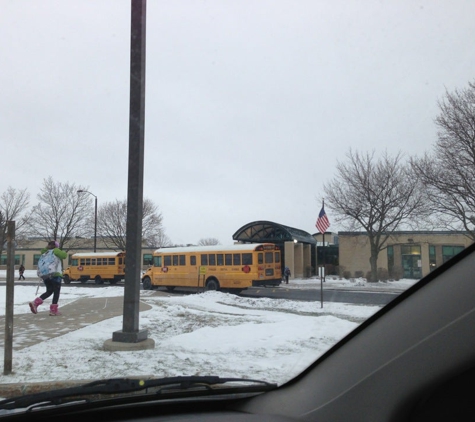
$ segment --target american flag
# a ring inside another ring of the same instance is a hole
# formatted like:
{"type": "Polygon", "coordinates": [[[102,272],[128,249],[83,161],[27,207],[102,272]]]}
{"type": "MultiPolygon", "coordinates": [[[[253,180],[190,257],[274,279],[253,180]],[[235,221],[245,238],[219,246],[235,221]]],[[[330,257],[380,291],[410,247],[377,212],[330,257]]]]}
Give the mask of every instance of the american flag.
{"type": "Polygon", "coordinates": [[[316,222],[316,226],[320,233],[325,233],[328,228],[330,227],[330,223],[323,206],[316,222]]]}

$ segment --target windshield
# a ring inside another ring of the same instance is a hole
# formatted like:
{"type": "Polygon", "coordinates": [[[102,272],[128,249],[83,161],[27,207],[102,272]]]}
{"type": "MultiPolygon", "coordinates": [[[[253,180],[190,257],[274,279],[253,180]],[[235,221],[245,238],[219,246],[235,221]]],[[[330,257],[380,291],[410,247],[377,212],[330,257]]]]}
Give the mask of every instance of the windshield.
{"type": "Polygon", "coordinates": [[[64,385],[118,377],[212,376],[260,380],[281,386],[296,377],[372,315],[469,246],[475,238],[474,203],[475,52],[473,48],[475,3],[463,1],[365,1],[266,0],[150,1],[134,24],[130,0],[56,1],[1,1],[0,37],[4,42],[1,80],[0,136],[3,141],[0,186],[0,322],[11,331],[0,332],[6,368],[0,376],[0,398],[15,395],[15,385],[60,382],[64,385]],[[43,252],[51,247],[59,268],[44,262],[43,252]],[[124,263],[107,257],[106,253],[126,251],[124,263]],[[131,39],[131,31],[146,22],[131,39]]]}

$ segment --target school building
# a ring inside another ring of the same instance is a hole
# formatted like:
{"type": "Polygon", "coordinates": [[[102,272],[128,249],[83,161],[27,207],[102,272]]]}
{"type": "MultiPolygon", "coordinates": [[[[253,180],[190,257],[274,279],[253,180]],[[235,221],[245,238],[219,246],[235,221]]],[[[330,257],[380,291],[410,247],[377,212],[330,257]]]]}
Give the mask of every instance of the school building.
{"type": "MultiPolygon", "coordinates": [[[[347,277],[365,277],[370,271],[370,248],[367,233],[343,231],[338,233],[328,232],[323,235],[319,233],[311,234],[303,230],[268,221],[250,222],[236,231],[232,237],[234,242],[249,243],[259,243],[268,242],[277,244],[281,248],[283,264],[291,269],[292,278],[306,278],[318,274],[318,270],[325,262],[326,275],[334,274],[347,277]]],[[[389,237],[385,248],[378,255],[378,268],[391,279],[405,278],[418,279],[426,275],[471,244],[472,241],[465,232],[457,231],[396,231],[389,237]]],[[[46,246],[46,241],[39,239],[30,239],[22,244],[17,244],[15,251],[15,268],[23,264],[27,270],[35,270],[40,254],[40,250],[46,246]]],[[[80,239],[75,242],[76,246],[68,250],[68,258],[64,264],[65,268],[69,263],[73,254],[79,252],[91,252],[93,248],[93,239],[80,239]]],[[[141,252],[142,270],[148,268],[155,248],[144,247],[141,252]]],[[[97,238],[97,252],[112,251],[104,245],[102,239],[97,238]]],[[[6,251],[4,250],[0,258],[0,269],[6,269],[6,251]]]]}
{"type": "MultiPolygon", "coordinates": [[[[412,279],[419,279],[425,276],[474,242],[468,237],[466,232],[448,231],[397,231],[391,235],[384,249],[378,254],[378,267],[387,271],[391,279],[407,278],[412,279]]],[[[348,271],[353,278],[361,274],[366,275],[370,270],[370,247],[367,234],[358,232],[338,232],[340,272],[348,271]]]]}

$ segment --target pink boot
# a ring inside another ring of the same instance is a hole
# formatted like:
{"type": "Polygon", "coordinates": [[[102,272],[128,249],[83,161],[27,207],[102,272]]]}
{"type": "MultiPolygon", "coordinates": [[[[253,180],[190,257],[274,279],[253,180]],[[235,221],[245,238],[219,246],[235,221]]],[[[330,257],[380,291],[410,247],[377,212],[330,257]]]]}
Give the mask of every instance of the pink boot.
{"type": "Polygon", "coordinates": [[[37,297],[34,301],[29,303],[30,309],[32,313],[37,314],[37,307],[43,303],[43,300],[39,297],[37,297]]]}
{"type": "Polygon", "coordinates": [[[50,310],[49,315],[52,316],[57,316],[62,314],[58,311],[58,304],[51,304],[50,306],[50,310]]]}

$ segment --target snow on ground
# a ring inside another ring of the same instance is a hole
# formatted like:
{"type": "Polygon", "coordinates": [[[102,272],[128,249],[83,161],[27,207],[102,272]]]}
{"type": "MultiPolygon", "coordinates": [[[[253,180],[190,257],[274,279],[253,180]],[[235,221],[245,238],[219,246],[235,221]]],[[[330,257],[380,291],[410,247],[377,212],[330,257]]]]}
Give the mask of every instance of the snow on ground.
{"type": "MultiPolygon", "coordinates": [[[[151,309],[140,313],[140,329],[148,329],[148,337],[155,341],[155,348],[150,350],[122,352],[103,351],[103,343],[112,337],[113,332],[122,329],[122,317],[111,318],[20,350],[14,350],[14,374],[0,376],[0,383],[48,381],[70,379],[82,380],[140,375],[158,377],[182,375],[213,375],[254,378],[282,384],[298,374],[361,322],[381,307],[327,302],[321,307],[319,302],[308,302],[263,298],[247,298],[220,292],[210,292],[180,296],[156,296],[153,291],[141,291],[141,300],[151,306],[151,309]]],[[[71,303],[81,298],[123,296],[123,286],[107,286],[96,288],[62,285],[60,304],[71,303]]],[[[413,284],[413,279],[385,283],[368,283],[362,280],[341,280],[328,277],[324,288],[365,288],[366,284],[371,284],[371,289],[404,289],[413,284]]],[[[29,313],[28,302],[35,298],[36,286],[15,287],[14,314],[29,313]]],[[[320,286],[320,280],[292,280],[285,288],[314,288],[320,286]]],[[[5,286],[0,286],[0,316],[5,314],[5,286]]],[[[0,270],[0,281],[6,276],[0,270]]],[[[25,276],[34,280],[34,273],[25,276]]]]}

